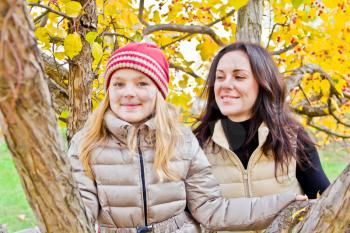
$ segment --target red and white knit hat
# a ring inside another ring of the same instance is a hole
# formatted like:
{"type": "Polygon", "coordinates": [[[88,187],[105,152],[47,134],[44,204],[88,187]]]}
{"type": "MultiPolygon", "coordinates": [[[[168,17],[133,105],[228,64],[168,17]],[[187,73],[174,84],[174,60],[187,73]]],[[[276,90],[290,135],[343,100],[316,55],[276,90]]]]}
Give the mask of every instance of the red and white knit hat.
{"type": "Polygon", "coordinates": [[[104,75],[105,79],[105,88],[108,89],[111,77],[116,70],[124,68],[133,69],[138,71],[142,73],[148,77],[154,82],[164,98],[165,99],[168,93],[169,75],[169,65],[165,55],[157,46],[149,43],[131,43],[127,45],[118,49],[112,54],[107,63],[106,70],[104,75]]]}

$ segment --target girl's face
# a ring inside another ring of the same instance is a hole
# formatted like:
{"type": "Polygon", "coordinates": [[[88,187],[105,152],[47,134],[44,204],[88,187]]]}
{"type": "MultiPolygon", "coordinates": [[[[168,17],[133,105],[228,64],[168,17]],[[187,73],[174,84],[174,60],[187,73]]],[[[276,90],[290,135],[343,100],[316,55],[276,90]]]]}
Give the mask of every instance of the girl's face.
{"type": "Polygon", "coordinates": [[[136,123],[142,121],[154,113],[155,109],[156,98],[158,90],[155,84],[146,76],[140,72],[132,69],[119,69],[113,73],[110,81],[109,90],[110,107],[113,112],[121,119],[130,123],[136,123]]]}
{"type": "Polygon", "coordinates": [[[242,51],[238,50],[226,53],[219,61],[216,72],[216,77],[214,87],[215,100],[222,114],[228,117],[230,120],[238,122],[252,118],[251,113],[259,92],[259,86],[256,80],[253,76],[248,56],[242,51]]]}

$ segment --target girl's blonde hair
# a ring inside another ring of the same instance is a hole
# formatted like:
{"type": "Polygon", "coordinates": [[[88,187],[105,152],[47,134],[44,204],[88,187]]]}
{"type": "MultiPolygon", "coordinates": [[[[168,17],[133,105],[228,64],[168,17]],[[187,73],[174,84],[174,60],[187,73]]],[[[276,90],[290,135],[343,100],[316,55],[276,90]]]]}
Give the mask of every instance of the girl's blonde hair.
{"type": "MultiPolygon", "coordinates": [[[[172,180],[180,179],[178,175],[170,166],[169,162],[175,153],[175,149],[182,136],[179,120],[179,116],[178,112],[174,106],[166,102],[158,90],[155,105],[155,149],[154,166],[161,180],[165,177],[172,180]]],[[[109,107],[109,97],[108,91],[97,109],[95,109],[88,119],[82,132],[82,139],[78,150],[79,156],[87,175],[92,178],[94,177],[90,164],[91,151],[98,146],[102,145],[106,142],[108,137],[107,130],[104,124],[104,116],[109,107]]],[[[135,124],[134,127],[131,127],[131,131],[128,135],[127,141],[127,145],[132,153],[136,153],[137,143],[137,135],[139,131],[139,125],[135,124]]]]}

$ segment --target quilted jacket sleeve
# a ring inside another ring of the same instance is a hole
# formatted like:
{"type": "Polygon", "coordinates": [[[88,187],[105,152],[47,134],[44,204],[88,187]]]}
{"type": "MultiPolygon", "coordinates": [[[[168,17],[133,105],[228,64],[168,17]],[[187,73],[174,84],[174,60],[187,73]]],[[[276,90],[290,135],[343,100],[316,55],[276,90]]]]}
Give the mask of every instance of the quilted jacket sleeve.
{"type": "Polygon", "coordinates": [[[212,230],[259,230],[267,227],[281,210],[285,208],[289,204],[295,200],[296,193],[287,193],[267,196],[259,198],[235,198],[226,200],[222,197],[219,185],[217,181],[212,174],[210,165],[205,155],[199,145],[197,140],[191,132],[191,150],[192,157],[190,166],[186,180],[186,185],[187,205],[194,218],[206,228],[212,230]]]}
{"type": "Polygon", "coordinates": [[[83,167],[78,155],[79,137],[79,132],[71,139],[71,144],[68,150],[68,155],[70,163],[72,167],[73,176],[76,182],[85,207],[87,217],[93,224],[96,222],[99,210],[99,204],[97,194],[97,190],[95,182],[91,178],[86,175],[83,167]]]}

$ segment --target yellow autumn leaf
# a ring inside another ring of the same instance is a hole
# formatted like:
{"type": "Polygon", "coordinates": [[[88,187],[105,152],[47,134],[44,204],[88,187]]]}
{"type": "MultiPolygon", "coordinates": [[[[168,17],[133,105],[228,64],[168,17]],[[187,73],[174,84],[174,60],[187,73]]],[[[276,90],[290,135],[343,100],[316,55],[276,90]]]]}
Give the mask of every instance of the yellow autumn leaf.
{"type": "Polygon", "coordinates": [[[244,6],[248,3],[249,0],[230,0],[228,1],[229,5],[233,6],[235,9],[236,10],[237,10],[244,6]]]}
{"type": "Polygon", "coordinates": [[[118,13],[116,12],[121,10],[118,7],[118,3],[116,2],[110,2],[112,3],[108,3],[105,7],[105,13],[104,11],[105,16],[112,16],[116,14],[118,13]]]}
{"type": "Polygon", "coordinates": [[[196,51],[197,49],[200,53],[201,57],[203,61],[207,61],[216,53],[219,48],[219,47],[211,38],[207,37],[205,37],[204,40],[205,41],[201,43],[196,46],[196,51]]]}
{"type": "Polygon", "coordinates": [[[50,36],[63,38],[66,37],[67,34],[65,30],[64,29],[55,27],[51,24],[50,24],[46,27],[48,31],[48,32],[50,35],[50,36]]]}
{"type": "Polygon", "coordinates": [[[296,217],[300,216],[301,213],[305,211],[308,207],[307,206],[305,207],[300,209],[293,213],[292,218],[293,221],[296,217]]]}
{"type": "Polygon", "coordinates": [[[65,56],[65,53],[63,52],[54,52],[53,54],[55,58],[60,59],[58,60],[63,60],[65,56]]]}
{"type": "Polygon", "coordinates": [[[187,75],[183,75],[182,77],[182,81],[181,79],[178,84],[180,88],[184,89],[185,88],[188,86],[188,82],[189,76],[187,75]]]}
{"type": "Polygon", "coordinates": [[[328,96],[330,92],[330,83],[327,81],[329,80],[323,79],[320,84],[320,87],[322,91],[323,95],[324,95],[328,96]]]}
{"type": "Polygon", "coordinates": [[[333,8],[337,7],[337,6],[339,2],[334,0],[322,0],[323,4],[328,8],[333,8]]]}
{"type": "Polygon", "coordinates": [[[40,42],[44,44],[45,48],[51,49],[50,48],[50,38],[49,33],[47,28],[42,27],[38,27],[35,31],[35,35],[36,37],[40,42]]]}
{"type": "Polygon", "coordinates": [[[74,34],[70,34],[65,38],[64,43],[64,47],[65,53],[68,57],[72,59],[73,58],[80,53],[80,52],[82,48],[82,44],[81,39],[79,34],[75,33],[74,34]]]}
{"type": "Polygon", "coordinates": [[[93,42],[92,47],[92,53],[94,60],[94,62],[99,62],[101,59],[103,55],[103,51],[102,47],[99,43],[95,42],[93,42]]]}
{"type": "Polygon", "coordinates": [[[154,11],[152,21],[156,23],[160,23],[160,16],[159,11],[154,11]]]}
{"type": "Polygon", "coordinates": [[[68,16],[72,17],[76,17],[81,13],[82,7],[80,3],[76,1],[71,1],[65,4],[65,12],[68,16]]]}

